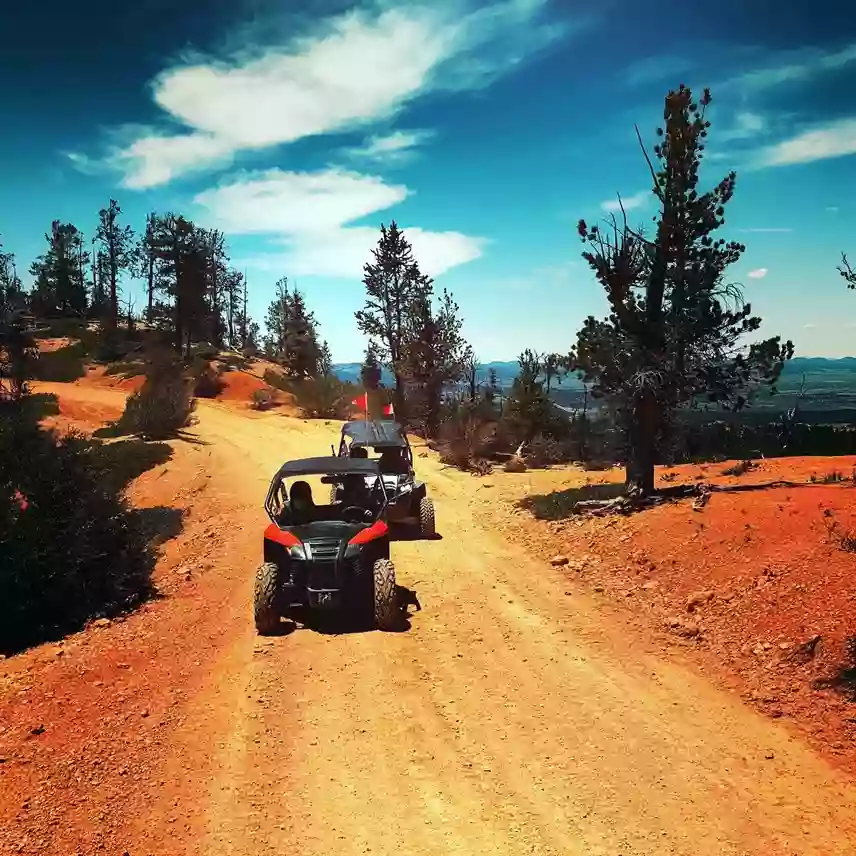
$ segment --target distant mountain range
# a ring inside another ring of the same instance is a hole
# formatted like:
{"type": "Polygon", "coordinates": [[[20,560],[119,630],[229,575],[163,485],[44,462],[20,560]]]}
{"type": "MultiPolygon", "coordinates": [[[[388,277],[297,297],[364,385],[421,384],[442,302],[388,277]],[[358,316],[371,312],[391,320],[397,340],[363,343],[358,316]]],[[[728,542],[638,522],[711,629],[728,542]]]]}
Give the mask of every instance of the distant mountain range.
{"type": "MultiPolygon", "coordinates": [[[[789,389],[798,389],[805,375],[806,390],[818,387],[828,388],[832,386],[843,388],[852,386],[856,392],[856,357],[848,357],[837,359],[817,357],[795,357],[786,364],[783,371],[780,386],[789,389]]],[[[482,382],[486,380],[491,369],[495,370],[500,388],[509,388],[518,374],[518,362],[514,361],[496,361],[482,364],[479,370],[479,377],[482,382]]],[[[342,380],[360,383],[360,363],[338,363],[333,365],[337,376],[342,380]]],[[[583,383],[575,376],[564,378],[559,388],[570,391],[582,389],[583,383]]],[[[392,374],[384,369],[382,382],[389,387],[393,382],[392,374]]]]}

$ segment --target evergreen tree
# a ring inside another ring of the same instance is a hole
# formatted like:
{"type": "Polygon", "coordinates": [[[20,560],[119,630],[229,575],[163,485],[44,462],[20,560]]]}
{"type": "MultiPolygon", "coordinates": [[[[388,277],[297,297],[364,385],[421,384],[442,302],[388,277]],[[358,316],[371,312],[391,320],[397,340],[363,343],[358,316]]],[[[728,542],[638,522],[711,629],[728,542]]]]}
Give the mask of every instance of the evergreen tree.
{"type": "Polygon", "coordinates": [[[0,241],[0,312],[15,308],[23,309],[24,297],[21,281],[17,274],[14,254],[10,252],[4,252],[0,241]]]}
{"type": "Polygon", "coordinates": [[[316,376],[322,378],[333,375],[333,363],[331,351],[328,343],[325,339],[320,348],[317,363],[316,376]]]}
{"type": "Polygon", "coordinates": [[[373,261],[365,263],[363,281],[367,294],[365,307],[355,313],[358,328],[376,343],[378,357],[393,373],[395,380],[395,412],[405,416],[405,380],[403,371],[405,354],[412,315],[417,306],[422,307],[432,294],[434,281],[421,273],[410,245],[396,223],[392,221],[389,227],[381,226],[381,234],[376,248],[372,250],[373,261]]]}
{"type": "Polygon", "coordinates": [[[380,388],[382,380],[382,368],[378,356],[376,344],[371,340],[367,347],[364,360],[361,369],[361,382],[364,388],[369,391],[374,391],[380,388]]]}
{"type": "Polygon", "coordinates": [[[515,443],[531,442],[535,436],[548,430],[552,411],[552,406],[544,389],[541,358],[536,352],[527,349],[518,356],[518,374],[513,383],[508,395],[503,413],[503,420],[515,443]]]}
{"type": "Polygon", "coordinates": [[[435,312],[429,296],[419,296],[409,314],[408,325],[400,370],[413,394],[414,406],[411,412],[423,423],[427,436],[434,436],[439,425],[444,389],[462,377],[467,349],[467,345],[461,334],[462,321],[458,314],[459,308],[449,293],[445,289],[435,312]]]}
{"type": "Polygon", "coordinates": [[[108,305],[107,322],[110,329],[116,329],[119,316],[119,280],[123,272],[130,268],[133,260],[133,233],[130,226],[121,226],[118,221],[121,209],[116,200],[111,199],[107,208],[99,210],[99,223],[96,233],[96,239],[100,242],[101,250],[106,257],[108,279],[104,285],[108,296],[108,305]]]}
{"type": "Polygon", "coordinates": [[[35,280],[31,297],[31,307],[35,313],[45,316],[59,315],[64,316],[83,316],[87,308],[87,291],[84,272],[89,260],[89,253],[83,249],[83,236],[73,224],[64,224],[57,220],[52,223],[51,232],[45,235],[49,249],[31,265],[30,272],[35,280]]]}
{"type": "Polygon", "coordinates": [[[724,209],[734,193],[736,175],[732,172],[710,191],[698,192],[699,169],[710,124],[704,116],[711,97],[707,89],[698,104],[684,85],[665,96],[665,128],[657,131],[662,140],[653,150],[660,167],[657,171],[645,152],[660,210],[652,241],[613,218],[611,227],[604,230],[580,220],[579,233],[587,248],[583,254],[605,291],[612,312],[605,321],[589,317],[578,335],[574,364],[593,385],[593,395],[607,396],[616,406],[627,447],[626,494],[643,497],[654,491],[654,467],[658,448],[678,407],[702,397],[736,409],[746,405],[748,389],[760,383],[775,384],[784,362],[793,355],[793,345],[776,337],[746,346],[744,337],[758,330],[762,320],[752,315],[740,292],[724,280],[726,269],[740,258],[744,246],[710,237],[724,222],[724,209]]]}
{"type": "Polygon", "coordinates": [[[269,357],[282,364],[288,374],[297,378],[314,376],[317,369],[320,351],[317,335],[317,323],[313,314],[306,306],[304,295],[297,289],[290,291],[287,278],[283,278],[276,283],[277,295],[269,306],[265,324],[268,332],[264,340],[265,350],[269,357]]]}

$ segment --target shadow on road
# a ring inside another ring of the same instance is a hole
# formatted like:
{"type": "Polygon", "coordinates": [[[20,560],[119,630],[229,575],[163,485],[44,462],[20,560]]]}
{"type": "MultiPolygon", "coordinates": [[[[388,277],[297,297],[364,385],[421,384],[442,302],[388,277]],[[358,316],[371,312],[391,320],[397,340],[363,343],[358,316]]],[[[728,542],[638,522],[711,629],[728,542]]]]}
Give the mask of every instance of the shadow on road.
{"type": "MultiPolygon", "coordinates": [[[[288,610],[287,616],[273,635],[286,637],[298,629],[307,629],[323,635],[344,635],[374,632],[375,628],[371,617],[362,611],[347,611],[326,613],[296,606],[288,610]]],[[[417,612],[423,610],[415,591],[398,584],[396,590],[400,611],[400,617],[396,626],[387,632],[402,633],[411,630],[411,607],[417,612]]]]}
{"type": "Polygon", "coordinates": [[[390,540],[393,542],[434,541],[442,541],[443,537],[439,532],[431,536],[422,536],[418,526],[399,525],[390,526],[390,540]]]}

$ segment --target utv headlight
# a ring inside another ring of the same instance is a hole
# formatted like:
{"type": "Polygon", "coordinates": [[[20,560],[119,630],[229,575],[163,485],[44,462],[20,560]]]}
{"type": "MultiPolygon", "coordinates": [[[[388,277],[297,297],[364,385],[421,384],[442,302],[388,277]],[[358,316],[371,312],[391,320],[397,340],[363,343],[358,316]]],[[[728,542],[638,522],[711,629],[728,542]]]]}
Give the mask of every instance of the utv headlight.
{"type": "Polygon", "coordinates": [[[287,552],[290,558],[294,559],[305,560],[306,558],[306,552],[303,544],[298,544],[287,547],[287,552]]]}

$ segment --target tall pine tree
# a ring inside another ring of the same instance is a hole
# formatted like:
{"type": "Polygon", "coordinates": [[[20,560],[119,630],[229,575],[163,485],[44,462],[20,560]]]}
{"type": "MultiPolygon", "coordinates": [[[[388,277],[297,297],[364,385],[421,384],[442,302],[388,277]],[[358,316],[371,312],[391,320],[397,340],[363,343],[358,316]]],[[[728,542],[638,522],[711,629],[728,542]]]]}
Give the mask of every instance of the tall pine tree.
{"type": "Polygon", "coordinates": [[[64,224],[57,220],[52,223],[51,232],[44,236],[49,245],[47,251],[33,262],[30,269],[34,282],[31,297],[31,307],[34,313],[44,316],[72,316],[83,317],[87,308],[87,290],[85,278],[85,268],[89,261],[89,254],[84,248],[83,236],[73,224],[64,224]]]}
{"type": "Polygon", "coordinates": [[[372,261],[365,263],[363,280],[366,290],[366,303],[364,308],[355,313],[358,328],[377,344],[377,355],[393,373],[395,380],[395,406],[397,414],[405,415],[405,386],[404,361],[413,311],[431,298],[434,282],[421,272],[410,245],[394,220],[389,227],[381,225],[381,235],[377,245],[372,251],[372,261]]]}
{"type": "Polygon", "coordinates": [[[759,383],[775,384],[784,363],[793,353],[793,345],[776,337],[747,345],[746,336],[757,331],[761,323],[737,288],[725,280],[727,268],[738,260],[746,247],[711,237],[724,223],[725,207],[734,194],[736,176],[732,171],[710,191],[698,191],[699,172],[709,125],[704,113],[711,100],[708,89],[698,103],[684,85],[665,96],[665,127],[657,130],[661,141],[653,150],[660,167],[656,169],[645,151],[659,211],[655,233],[650,240],[614,218],[607,230],[579,221],[579,234],[587,247],[583,254],[604,289],[612,312],[605,321],[589,317],[578,335],[574,364],[593,385],[593,395],[606,396],[616,407],[627,445],[626,494],[640,498],[654,491],[654,469],[658,448],[678,408],[702,397],[731,408],[740,408],[747,402],[747,390],[759,383]]]}
{"type": "Polygon", "coordinates": [[[100,244],[100,250],[106,256],[107,272],[107,281],[104,285],[107,293],[107,302],[108,306],[107,319],[108,328],[115,329],[119,319],[119,281],[123,272],[130,268],[133,260],[133,233],[130,226],[120,226],[119,219],[121,209],[116,200],[111,199],[107,208],[99,210],[99,223],[96,233],[96,238],[100,244]]]}

